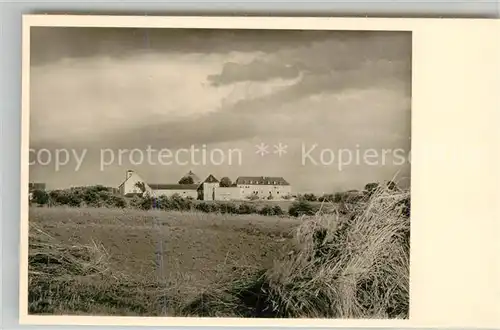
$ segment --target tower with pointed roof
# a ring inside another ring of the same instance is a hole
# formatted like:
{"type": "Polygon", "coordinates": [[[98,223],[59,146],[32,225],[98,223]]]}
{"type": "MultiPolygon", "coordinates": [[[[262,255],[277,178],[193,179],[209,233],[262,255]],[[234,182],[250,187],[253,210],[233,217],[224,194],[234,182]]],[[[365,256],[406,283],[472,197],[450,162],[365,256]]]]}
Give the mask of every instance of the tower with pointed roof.
{"type": "Polygon", "coordinates": [[[211,173],[203,182],[200,186],[200,196],[201,196],[203,200],[214,200],[216,199],[215,195],[215,191],[220,185],[220,183],[211,173]]]}
{"type": "Polygon", "coordinates": [[[200,184],[201,182],[200,178],[194,173],[191,170],[183,176],[179,181],[178,183],[181,184],[200,184]]]}

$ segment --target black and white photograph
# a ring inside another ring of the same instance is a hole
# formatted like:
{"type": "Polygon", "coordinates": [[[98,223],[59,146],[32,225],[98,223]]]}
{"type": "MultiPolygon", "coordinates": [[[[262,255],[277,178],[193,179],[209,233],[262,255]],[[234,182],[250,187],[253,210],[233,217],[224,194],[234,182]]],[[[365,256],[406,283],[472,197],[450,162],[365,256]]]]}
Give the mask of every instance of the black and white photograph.
{"type": "Polygon", "coordinates": [[[412,79],[412,31],[195,28],[32,26],[29,33],[29,207],[28,289],[27,306],[29,315],[315,319],[409,319],[410,291],[410,223],[412,79]]]}

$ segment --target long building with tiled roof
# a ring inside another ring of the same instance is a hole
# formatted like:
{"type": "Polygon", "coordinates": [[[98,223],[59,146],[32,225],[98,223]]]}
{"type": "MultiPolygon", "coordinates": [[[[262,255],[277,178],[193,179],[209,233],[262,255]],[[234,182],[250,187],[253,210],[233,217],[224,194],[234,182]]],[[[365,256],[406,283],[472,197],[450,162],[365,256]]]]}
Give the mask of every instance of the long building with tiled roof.
{"type": "Polygon", "coordinates": [[[261,177],[253,176],[244,176],[242,177],[238,177],[236,181],[237,186],[238,185],[244,185],[248,184],[255,185],[289,185],[289,183],[282,177],[269,177],[259,176],[261,177]]]}

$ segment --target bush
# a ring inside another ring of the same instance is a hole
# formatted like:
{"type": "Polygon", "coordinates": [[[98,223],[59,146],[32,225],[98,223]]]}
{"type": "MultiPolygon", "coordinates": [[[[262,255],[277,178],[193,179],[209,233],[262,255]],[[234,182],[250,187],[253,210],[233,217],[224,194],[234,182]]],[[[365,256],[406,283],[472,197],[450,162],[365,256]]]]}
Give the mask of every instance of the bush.
{"type": "Polygon", "coordinates": [[[191,209],[193,205],[193,200],[188,198],[184,198],[178,194],[174,194],[168,199],[169,201],[169,209],[174,210],[183,211],[187,211],[191,209]]]}
{"type": "Polygon", "coordinates": [[[194,203],[192,198],[185,198],[177,194],[170,196],[160,195],[162,196],[157,197],[149,195],[141,196],[134,196],[131,201],[131,207],[137,208],[145,210],[150,209],[166,210],[186,211],[190,210],[194,208],[194,203]]]}
{"type": "Polygon", "coordinates": [[[310,193],[311,194],[304,194],[302,197],[303,200],[313,202],[317,201],[318,199],[314,194],[310,193]]]}
{"type": "Polygon", "coordinates": [[[116,193],[113,189],[102,186],[91,186],[87,187],[76,187],[69,189],[51,191],[48,195],[50,205],[64,205],[77,207],[82,205],[93,207],[113,207],[122,208],[129,207],[144,210],[155,209],[184,211],[191,210],[194,206],[194,199],[189,197],[183,197],[178,194],[175,194],[169,197],[167,196],[154,197],[149,194],[134,195],[127,204],[127,199],[116,193]]]}
{"type": "Polygon", "coordinates": [[[88,189],[83,195],[83,199],[84,203],[88,206],[92,206],[96,207],[99,206],[100,198],[98,192],[88,189]]]}
{"type": "Polygon", "coordinates": [[[123,208],[127,207],[127,203],[125,198],[121,196],[114,195],[110,195],[110,197],[108,200],[108,205],[112,207],[123,208]]]}
{"type": "Polygon", "coordinates": [[[127,206],[126,199],[122,196],[116,193],[114,189],[98,185],[97,186],[75,187],[69,189],[55,190],[49,192],[47,204],[54,206],[59,206],[63,205],[73,207],[85,206],[96,207],[116,207],[123,208],[127,206]]]}
{"type": "Polygon", "coordinates": [[[67,196],[67,205],[73,207],[79,207],[82,203],[83,201],[81,197],[77,194],[73,194],[69,193],[67,196]]]}
{"type": "Polygon", "coordinates": [[[276,205],[273,207],[275,215],[280,216],[280,215],[284,215],[285,213],[282,208],[278,205],[276,205]]]}
{"type": "Polygon", "coordinates": [[[238,213],[241,214],[253,214],[258,213],[258,209],[252,204],[248,203],[243,203],[239,205],[239,208],[238,213]]]}
{"type": "Polygon", "coordinates": [[[140,196],[136,195],[134,195],[129,201],[129,206],[132,208],[140,209],[140,206],[142,198],[140,196]]]}
{"type": "Polygon", "coordinates": [[[202,212],[207,213],[218,212],[219,210],[219,205],[215,204],[216,203],[203,202],[202,203],[196,204],[195,209],[202,212]]]}
{"type": "Polygon", "coordinates": [[[69,203],[69,194],[66,192],[62,190],[54,190],[49,192],[49,196],[50,202],[53,205],[68,205],[69,203]]]}
{"type": "Polygon", "coordinates": [[[148,195],[141,196],[137,195],[134,195],[130,200],[128,205],[132,208],[143,210],[159,209],[160,207],[159,203],[159,199],[148,195]]]}
{"type": "Polygon", "coordinates": [[[259,212],[259,214],[267,216],[279,216],[284,214],[283,210],[282,209],[279,205],[272,206],[268,205],[265,205],[259,212]]]}
{"type": "Polygon", "coordinates": [[[317,212],[311,203],[304,200],[300,200],[295,202],[290,206],[288,214],[289,213],[290,216],[298,217],[304,215],[313,215],[317,212]]]}
{"type": "Polygon", "coordinates": [[[32,202],[35,203],[42,205],[48,204],[49,200],[49,195],[43,190],[33,190],[32,195],[32,202]]]}
{"type": "Polygon", "coordinates": [[[222,179],[221,177],[220,183],[220,187],[231,187],[233,184],[230,178],[228,177],[223,177],[222,179]]]}
{"type": "Polygon", "coordinates": [[[226,203],[219,203],[218,205],[218,209],[220,213],[225,214],[238,214],[239,212],[239,208],[233,203],[228,202],[226,203]]]}
{"type": "Polygon", "coordinates": [[[350,191],[343,192],[339,192],[335,193],[334,198],[334,202],[337,203],[347,203],[354,204],[362,201],[365,200],[371,196],[371,193],[367,193],[365,196],[365,193],[355,190],[348,190],[350,191]]]}
{"type": "Polygon", "coordinates": [[[139,197],[139,201],[138,208],[144,210],[150,210],[154,208],[157,208],[156,200],[157,199],[150,196],[142,196],[144,197],[139,197]]]}
{"type": "Polygon", "coordinates": [[[325,194],[317,199],[319,200],[317,201],[321,202],[325,202],[325,203],[329,202],[331,202],[329,203],[334,202],[335,198],[333,194],[325,194]]]}
{"type": "Polygon", "coordinates": [[[170,201],[168,197],[163,195],[161,196],[159,196],[156,200],[156,208],[162,210],[167,210],[169,209],[169,205],[170,201]]]}

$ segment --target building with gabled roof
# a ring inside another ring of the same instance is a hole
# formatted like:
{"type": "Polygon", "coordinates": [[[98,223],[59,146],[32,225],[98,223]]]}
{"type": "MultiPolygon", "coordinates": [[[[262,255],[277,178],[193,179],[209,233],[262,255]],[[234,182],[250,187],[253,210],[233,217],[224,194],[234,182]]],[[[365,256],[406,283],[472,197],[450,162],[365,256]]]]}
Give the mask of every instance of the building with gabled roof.
{"type": "Polygon", "coordinates": [[[207,178],[201,183],[198,189],[198,193],[199,199],[204,200],[216,200],[216,190],[217,190],[221,189],[219,180],[215,178],[216,177],[211,174],[209,174],[207,178]]]}
{"type": "Polygon", "coordinates": [[[199,184],[190,184],[168,183],[148,183],[135,172],[131,170],[127,170],[126,175],[126,179],[122,182],[118,188],[121,194],[125,196],[129,196],[148,194],[154,196],[170,196],[177,194],[183,197],[190,197],[195,199],[199,196],[197,191],[199,184]]]}
{"type": "Polygon", "coordinates": [[[279,200],[289,196],[291,193],[291,185],[282,177],[249,176],[240,176],[235,182],[237,187],[240,187],[242,198],[253,198],[273,200],[279,200]]]}
{"type": "Polygon", "coordinates": [[[218,179],[217,179],[211,174],[202,182],[205,183],[220,183],[218,179]]]}
{"type": "Polygon", "coordinates": [[[261,177],[253,176],[243,176],[237,178],[236,183],[238,185],[249,185],[247,184],[254,185],[281,185],[286,186],[290,184],[282,177],[269,177],[259,176],[261,177]]]}

